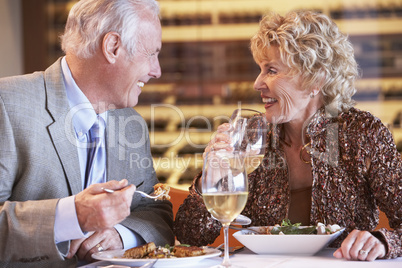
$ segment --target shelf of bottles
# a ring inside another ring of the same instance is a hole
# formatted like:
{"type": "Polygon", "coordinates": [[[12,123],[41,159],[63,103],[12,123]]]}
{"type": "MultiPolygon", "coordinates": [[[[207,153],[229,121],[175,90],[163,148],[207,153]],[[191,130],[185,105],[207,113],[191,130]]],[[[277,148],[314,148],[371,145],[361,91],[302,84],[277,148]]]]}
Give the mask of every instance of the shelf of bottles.
{"type": "MultiPolygon", "coordinates": [[[[168,36],[170,32],[180,32],[183,27],[192,32],[202,32],[188,41],[181,41],[179,35],[175,35],[177,40],[173,40],[169,37],[165,37],[160,55],[160,62],[163,73],[161,78],[152,83],[156,85],[167,84],[176,84],[178,88],[192,84],[202,85],[194,92],[204,101],[206,97],[211,99],[212,95],[222,93],[222,87],[231,82],[253,81],[258,73],[258,69],[253,60],[249,48],[249,37],[253,32],[247,31],[247,38],[240,33],[240,27],[250,25],[254,31],[261,16],[269,10],[252,8],[243,11],[227,9],[227,11],[219,9],[208,11],[201,7],[199,12],[191,13],[180,10],[173,12],[165,4],[179,3],[187,1],[161,1],[161,23],[168,36]],[[204,38],[202,34],[203,29],[210,26],[217,27],[223,27],[223,32],[228,32],[229,40],[221,40],[215,36],[204,38]],[[205,90],[205,86],[212,86],[219,91],[205,90]],[[211,96],[204,95],[209,92],[211,96]]],[[[373,34],[351,34],[350,38],[355,48],[357,60],[362,71],[362,78],[386,78],[402,76],[402,30],[400,26],[402,22],[402,3],[390,1],[389,4],[358,6],[343,8],[312,8],[317,11],[327,13],[341,25],[367,22],[384,21],[388,29],[394,29],[392,33],[387,32],[383,33],[372,28],[373,34]]],[[[77,0],[48,0],[47,9],[49,29],[47,33],[48,45],[48,56],[47,63],[49,64],[62,55],[59,43],[59,37],[63,31],[68,11],[77,0]]],[[[190,94],[184,90],[183,95],[190,94]]],[[[189,97],[194,97],[193,91],[189,97]]],[[[156,99],[150,98],[151,103],[156,99]]],[[[387,93],[387,88],[382,91],[387,93]]]]}
{"type": "MultiPolygon", "coordinates": [[[[224,117],[217,120],[214,115],[229,114],[237,102],[258,109],[254,104],[260,102],[259,93],[253,90],[253,82],[258,74],[258,67],[254,62],[249,49],[249,39],[256,30],[261,16],[270,10],[255,5],[245,9],[235,8],[235,3],[231,6],[219,6],[217,1],[217,8],[195,8],[190,12],[166,5],[174,3],[188,4],[187,1],[171,1],[160,0],[163,46],[159,57],[162,70],[162,78],[151,81],[140,97],[141,106],[136,107],[148,122],[151,132],[151,146],[159,179],[182,188],[187,188],[193,178],[201,169],[202,153],[217,125],[225,121],[224,117]],[[150,104],[175,104],[183,111],[184,121],[178,123],[169,112],[159,112],[156,121],[148,114],[150,104]],[[173,145],[164,146],[181,133],[183,129],[191,130],[196,137],[194,142],[180,140],[173,145]],[[170,158],[168,165],[163,161],[170,158]]],[[[341,29],[346,29],[354,46],[356,58],[361,70],[362,82],[358,84],[358,92],[356,98],[364,100],[372,100],[387,99],[398,100],[402,99],[402,26],[402,1],[384,1],[379,5],[356,5],[352,7],[322,5],[321,1],[311,1],[320,4],[305,7],[327,14],[334,19],[341,29]]],[[[46,32],[48,43],[47,66],[62,55],[59,43],[59,37],[63,31],[69,9],[77,0],[48,0],[46,6],[48,25],[46,32]]],[[[246,4],[258,1],[245,1],[246,4]]],[[[290,2],[299,4],[299,0],[290,2]]]]}

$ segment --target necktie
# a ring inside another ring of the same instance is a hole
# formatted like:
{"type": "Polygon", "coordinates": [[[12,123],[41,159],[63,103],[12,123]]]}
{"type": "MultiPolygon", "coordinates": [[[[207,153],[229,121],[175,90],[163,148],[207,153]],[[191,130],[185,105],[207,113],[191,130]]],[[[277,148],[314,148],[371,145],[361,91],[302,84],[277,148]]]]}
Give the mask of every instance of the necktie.
{"type": "Polygon", "coordinates": [[[104,139],[105,126],[105,122],[103,118],[97,115],[97,119],[89,131],[89,142],[88,155],[85,176],[85,188],[94,183],[105,182],[106,180],[105,176],[106,160],[106,152],[105,147],[103,143],[104,139]]]}

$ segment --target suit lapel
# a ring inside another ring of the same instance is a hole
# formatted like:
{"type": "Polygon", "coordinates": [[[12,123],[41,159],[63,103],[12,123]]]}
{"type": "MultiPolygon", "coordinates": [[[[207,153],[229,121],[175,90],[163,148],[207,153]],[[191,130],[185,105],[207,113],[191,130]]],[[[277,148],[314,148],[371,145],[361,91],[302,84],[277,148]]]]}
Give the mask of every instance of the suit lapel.
{"type": "Polygon", "coordinates": [[[82,190],[82,186],[80,169],[77,149],[75,140],[75,136],[72,124],[71,115],[69,112],[70,108],[68,102],[61,70],[61,59],[60,59],[45,71],[45,84],[47,99],[46,106],[54,121],[48,128],[50,136],[59,157],[72,194],[76,194],[82,190]]]}
{"type": "MultiPolygon", "coordinates": [[[[128,170],[126,167],[129,162],[127,158],[127,154],[125,148],[120,142],[119,136],[120,134],[118,130],[120,128],[115,124],[119,124],[116,121],[118,118],[115,111],[109,111],[108,116],[106,132],[107,146],[107,181],[112,180],[117,180],[119,181],[127,177],[126,171],[128,170]]],[[[121,133],[125,133],[124,131],[121,133]]]]}

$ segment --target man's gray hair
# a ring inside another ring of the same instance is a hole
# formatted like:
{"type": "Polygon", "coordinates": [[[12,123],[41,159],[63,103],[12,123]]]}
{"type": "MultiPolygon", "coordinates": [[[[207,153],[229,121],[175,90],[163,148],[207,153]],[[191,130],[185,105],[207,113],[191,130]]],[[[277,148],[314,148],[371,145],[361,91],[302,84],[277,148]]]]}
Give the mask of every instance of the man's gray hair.
{"type": "Polygon", "coordinates": [[[141,30],[141,19],[144,10],[150,11],[155,17],[159,17],[159,4],[154,0],[81,0],[72,7],[68,17],[64,33],[61,37],[61,44],[62,50],[66,53],[68,52],[82,58],[88,58],[92,56],[100,44],[104,36],[109,32],[117,32],[121,37],[122,45],[128,52],[132,56],[135,52],[141,30]]]}

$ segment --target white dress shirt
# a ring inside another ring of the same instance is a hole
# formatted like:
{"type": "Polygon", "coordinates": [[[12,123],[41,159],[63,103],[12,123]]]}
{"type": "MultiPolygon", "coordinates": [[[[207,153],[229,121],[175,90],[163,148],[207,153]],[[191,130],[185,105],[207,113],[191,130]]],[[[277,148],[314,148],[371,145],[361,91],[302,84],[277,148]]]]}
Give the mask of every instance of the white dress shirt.
{"type": "MultiPolygon", "coordinates": [[[[81,174],[82,188],[84,189],[86,162],[88,152],[87,148],[87,144],[89,140],[88,135],[89,130],[97,118],[97,115],[92,105],[74,81],[67,63],[64,56],[62,62],[62,69],[67,96],[71,110],[72,118],[76,136],[78,154],[81,174]]],[[[89,235],[82,232],[78,222],[74,200],[76,196],[72,196],[60,199],[56,207],[55,232],[55,239],[56,243],[76,239],[83,238],[89,235]]],[[[137,234],[119,224],[113,227],[118,231],[122,239],[123,243],[125,249],[133,247],[144,243],[144,240],[137,234]]],[[[104,119],[107,125],[107,112],[99,115],[104,119]]],[[[105,181],[95,181],[91,183],[100,183],[105,181]]]]}

